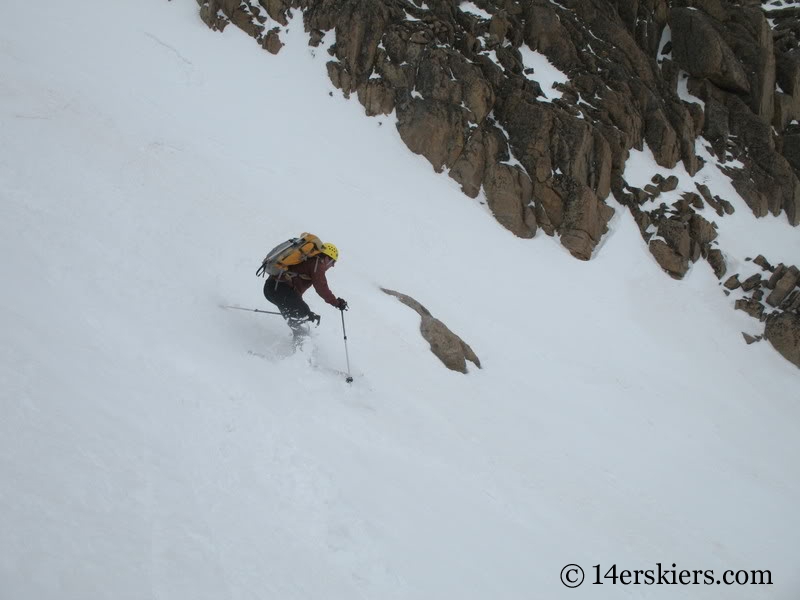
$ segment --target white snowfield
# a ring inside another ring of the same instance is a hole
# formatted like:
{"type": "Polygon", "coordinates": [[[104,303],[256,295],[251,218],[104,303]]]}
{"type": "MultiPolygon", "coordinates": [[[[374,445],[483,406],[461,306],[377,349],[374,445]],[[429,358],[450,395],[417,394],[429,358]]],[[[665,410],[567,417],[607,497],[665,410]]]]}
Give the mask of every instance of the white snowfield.
{"type": "MultiPolygon", "coordinates": [[[[517,239],[400,141],[392,118],[366,118],[359,103],[343,99],[325,76],[326,52],[308,48],[298,14],[282,37],[288,44],[273,58],[231,25],[222,35],[204,27],[195,0],[86,0],[70,3],[6,2],[0,52],[0,576],[1,600],[444,599],[619,598],[794,599],[800,590],[797,551],[800,516],[798,371],[765,342],[746,347],[740,331],[756,331],[754,320],[732,309],[707,264],[697,263],[682,283],[665,276],[648,252],[631,218],[617,203],[611,231],[591,262],[576,261],[552,238],[517,239]],[[290,336],[280,317],[219,309],[221,302],[269,310],[254,273],[266,250],[305,230],[338,244],[342,257],[328,277],[332,290],[351,304],[346,321],[354,384],[329,369],[346,369],[340,315],[310,291],[306,297],[323,319],[307,351],[287,357],[290,336]],[[447,371],[427,349],[414,312],[378,290],[381,285],[412,295],[472,345],[485,367],[465,375],[447,371]],[[654,570],[658,562],[668,570],[770,570],[772,585],[593,585],[595,569],[654,570]],[[569,562],[583,566],[587,578],[580,590],[564,587],[559,575],[569,562]]],[[[794,236],[781,261],[798,257],[797,231],[794,236]]],[[[784,219],[768,219],[774,229],[788,228],[784,219]]]]}

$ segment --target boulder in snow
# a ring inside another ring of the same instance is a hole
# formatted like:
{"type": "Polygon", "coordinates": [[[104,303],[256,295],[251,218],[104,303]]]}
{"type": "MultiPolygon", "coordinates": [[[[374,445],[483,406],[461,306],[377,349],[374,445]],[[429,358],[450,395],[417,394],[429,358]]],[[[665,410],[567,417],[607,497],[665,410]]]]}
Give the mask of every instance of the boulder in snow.
{"type": "Polygon", "coordinates": [[[767,319],[765,336],[781,355],[798,367],[800,367],[800,315],[785,312],[776,315],[772,315],[767,319]]]}
{"type": "Polygon", "coordinates": [[[464,342],[460,337],[452,332],[445,324],[435,317],[422,305],[410,296],[392,290],[381,288],[384,292],[397,298],[403,303],[417,312],[421,318],[420,330],[424,339],[430,344],[430,349],[449,369],[463,373],[467,373],[466,361],[468,360],[480,368],[480,361],[469,345],[464,342]]]}

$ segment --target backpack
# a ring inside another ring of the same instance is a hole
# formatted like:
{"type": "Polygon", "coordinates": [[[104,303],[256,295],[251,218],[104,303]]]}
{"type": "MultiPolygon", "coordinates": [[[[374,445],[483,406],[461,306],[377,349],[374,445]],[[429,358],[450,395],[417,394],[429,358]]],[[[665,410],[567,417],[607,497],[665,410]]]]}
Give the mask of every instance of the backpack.
{"type": "Polygon", "coordinates": [[[260,277],[268,275],[277,277],[283,274],[292,275],[288,271],[289,267],[302,263],[308,258],[317,255],[321,252],[323,242],[316,236],[309,233],[304,233],[299,237],[290,239],[280,244],[271,250],[263,260],[261,265],[255,274],[260,277]]]}

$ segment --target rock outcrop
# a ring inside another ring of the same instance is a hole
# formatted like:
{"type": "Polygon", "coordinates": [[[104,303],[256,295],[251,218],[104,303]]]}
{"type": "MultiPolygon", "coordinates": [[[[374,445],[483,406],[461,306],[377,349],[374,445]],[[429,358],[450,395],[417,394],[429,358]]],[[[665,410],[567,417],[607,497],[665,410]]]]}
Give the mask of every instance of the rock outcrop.
{"type": "Polygon", "coordinates": [[[798,367],[800,368],[800,315],[788,313],[780,313],[768,318],[766,323],[765,336],[781,355],[798,367]]]}
{"type": "Polygon", "coordinates": [[[717,247],[717,225],[696,212],[708,203],[717,210],[718,215],[732,214],[734,208],[724,199],[712,196],[707,187],[699,186],[701,196],[692,192],[683,194],[681,198],[668,206],[664,202],[652,208],[655,199],[665,192],[674,190],[678,184],[675,178],[656,175],[644,189],[628,187],[616,190],[616,194],[632,213],[653,256],[665,272],[675,279],[681,279],[688,272],[690,265],[703,258],[708,262],[719,280],[723,277],[727,270],[722,252],[717,247]]]}
{"type": "MultiPolygon", "coordinates": [[[[800,225],[800,8],[778,0],[725,2],[720,0],[559,0],[489,0],[425,2],[414,0],[199,0],[201,18],[212,29],[221,31],[232,22],[272,53],[281,51],[280,27],[301,16],[311,46],[318,47],[326,40],[328,77],[347,98],[355,94],[368,116],[396,113],[399,135],[410,150],[427,158],[435,171],[449,174],[469,198],[483,198],[498,221],[516,236],[530,239],[540,231],[557,239],[576,259],[589,260],[606,232],[614,210],[607,201],[610,193],[632,214],[655,261],[672,277],[680,280],[696,262],[704,259],[720,281],[728,275],[724,249],[719,247],[715,223],[698,212],[708,205],[720,219],[733,213],[733,204],[700,184],[671,203],[656,200],[676,189],[678,178],[657,176],[640,190],[622,179],[630,151],[648,146],[660,168],[670,169],[681,163],[691,177],[703,169],[705,162],[694,151],[701,143],[721,167],[756,218],[776,215],[800,225]],[[548,84],[543,72],[555,68],[564,76],[561,83],[548,84]]],[[[762,320],[796,297],[796,273],[787,271],[779,280],[726,289],[751,294],[735,304],[762,320]]]]}
{"type": "Polygon", "coordinates": [[[742,311],[766,324],[763,336],[789,361],[800,367],[800,269],[793,265],[788,266],[781,263],[773,267],[764,256],[760,255],[751,261],[761,269],[742,281],[742,276],[737,274],[728,278],[724,285],[727,290],[739,292],[740,296],[735,302],[735,308],[742,311]]]}
{"type": "Polygon", "coordinates": [[[516,234],[528,237],[537,233],[526,210],[530,207],[547,235],[557,234],[575,256],[588,259],[604,231],[609,213],[605,203],[613,178],[621,174],[629,150],[647,143],[661,167],[671,168],[681,160],[691,175],[702,166],[694,151],[696,138],[703,134],[722,161],[735,158],[745,165],[728,173],[756,216],[784,213],[792,224],[800,224],[800,124],[800,37],[797,7],[783,7],[775,0],[762,7],[755,0],[727,3],[716,0],[652,0],[648,3],[583,0],[555,3],[545,0],[478,0],[480,15],[454,0],[429,4],[416,0],[199,0],[201,17],[212,29],[222,30],[230,21],[275,53],[281,46],[276,27],[268,28],[270,20],[286,26],[288,13],[300,9],[312,45],[318,45],[325,32],[335,32],[328,72],[332,82],[347,96],[355,92],[369,116],[397,111],[399,133],[411,150],[425,156],[437,171],[447,170],[472,198],[491,188],[498,220],[516,234]],[[549,90],[526,58],[534,51],[570,77],[568,82],[549,90]],[[676,92],[680,73],[687,74],[689,90],[705,102],[704,108],[683,100],[676,92]],[[522,174],[502,168],[511,154],[521,164],[522,174]],[[577,204],[583,219],[563,221],[560,217],[577,204]],[[664,32],[671,33],[671,42],[660,45],[664,32]]]}
{"type": "Polygon", "coordinates": [[[672,49],[674,59],[694,77],[700,79],[707,79],[721,89],[738,94],[746,94],[750,92],[750,84],[742,65],[723,37],[715,28],[709,15],[693,7],[677,7],[670,11],[670,25],[673,32],[672,49]]]}
{"type": "Polygon", "coordinates": [[[426,308],[410,296],[389,289],[381,288],[383,292],[398,298],[402,303],[416,311],[421,316],[420,330],[423,337],[429,344],[432,352],[449,369],[463,373],[467,373],[467,361],[471,362],[480,368],[480,362],[470,346],[438,319],[432,316],[426,308]]]}

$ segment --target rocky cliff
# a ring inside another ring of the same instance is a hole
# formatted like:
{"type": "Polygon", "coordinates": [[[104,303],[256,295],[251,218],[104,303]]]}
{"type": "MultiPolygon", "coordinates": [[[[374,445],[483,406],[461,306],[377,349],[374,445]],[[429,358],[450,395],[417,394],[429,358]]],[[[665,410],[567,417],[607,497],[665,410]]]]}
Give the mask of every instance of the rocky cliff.
{"type": "MultiPolygon", "coordinates": [[[[559,239],[574,257],[588,261],[606,231],[613,212],[609,195],[634,217],[653,256],[669,276],[682,279],[692,262],[706,260],[721,281],[731,282],[723,248],[718,247],[716,222],[697,213],[709,205],[720,220],[733,213],[733,205],[701,184],[673,203],[657,202],[660,195],[676,189],[678,179],[655,174],[649,184],[636,188],[624,179],[630,150],[649,147],[658,165],[669,170],[680,164],[691,177],[702,170],[709,156],[720,165],[755,217],[778,216],[797,226],[800,219],[800,5],[773,0],[763,5],[757,1],[683,0],[198,0],[202,20],[215,31],[233,22],[271,53],[281,50],[280,29],[301,12],[310,45],[317,46],[333,31],[327,75],[345,96],[356,96],[368,116],[396,113],[398,133],[411,151],[423,155],[437,172],[447,172],[469,197],[484,199],[499,222],[519,237],[532,237],[540,230],[559,239]],[[705,159],[698,155],[698,144],[705,148],[705,159]]],[[[792,330],[781,337],[784,356],[797,356],[798,313],[796,268],[782,266],[774,286],[790,287],[780,300],[764,305],[758,297],[742,299],[755,317],[792,330]]]]}

